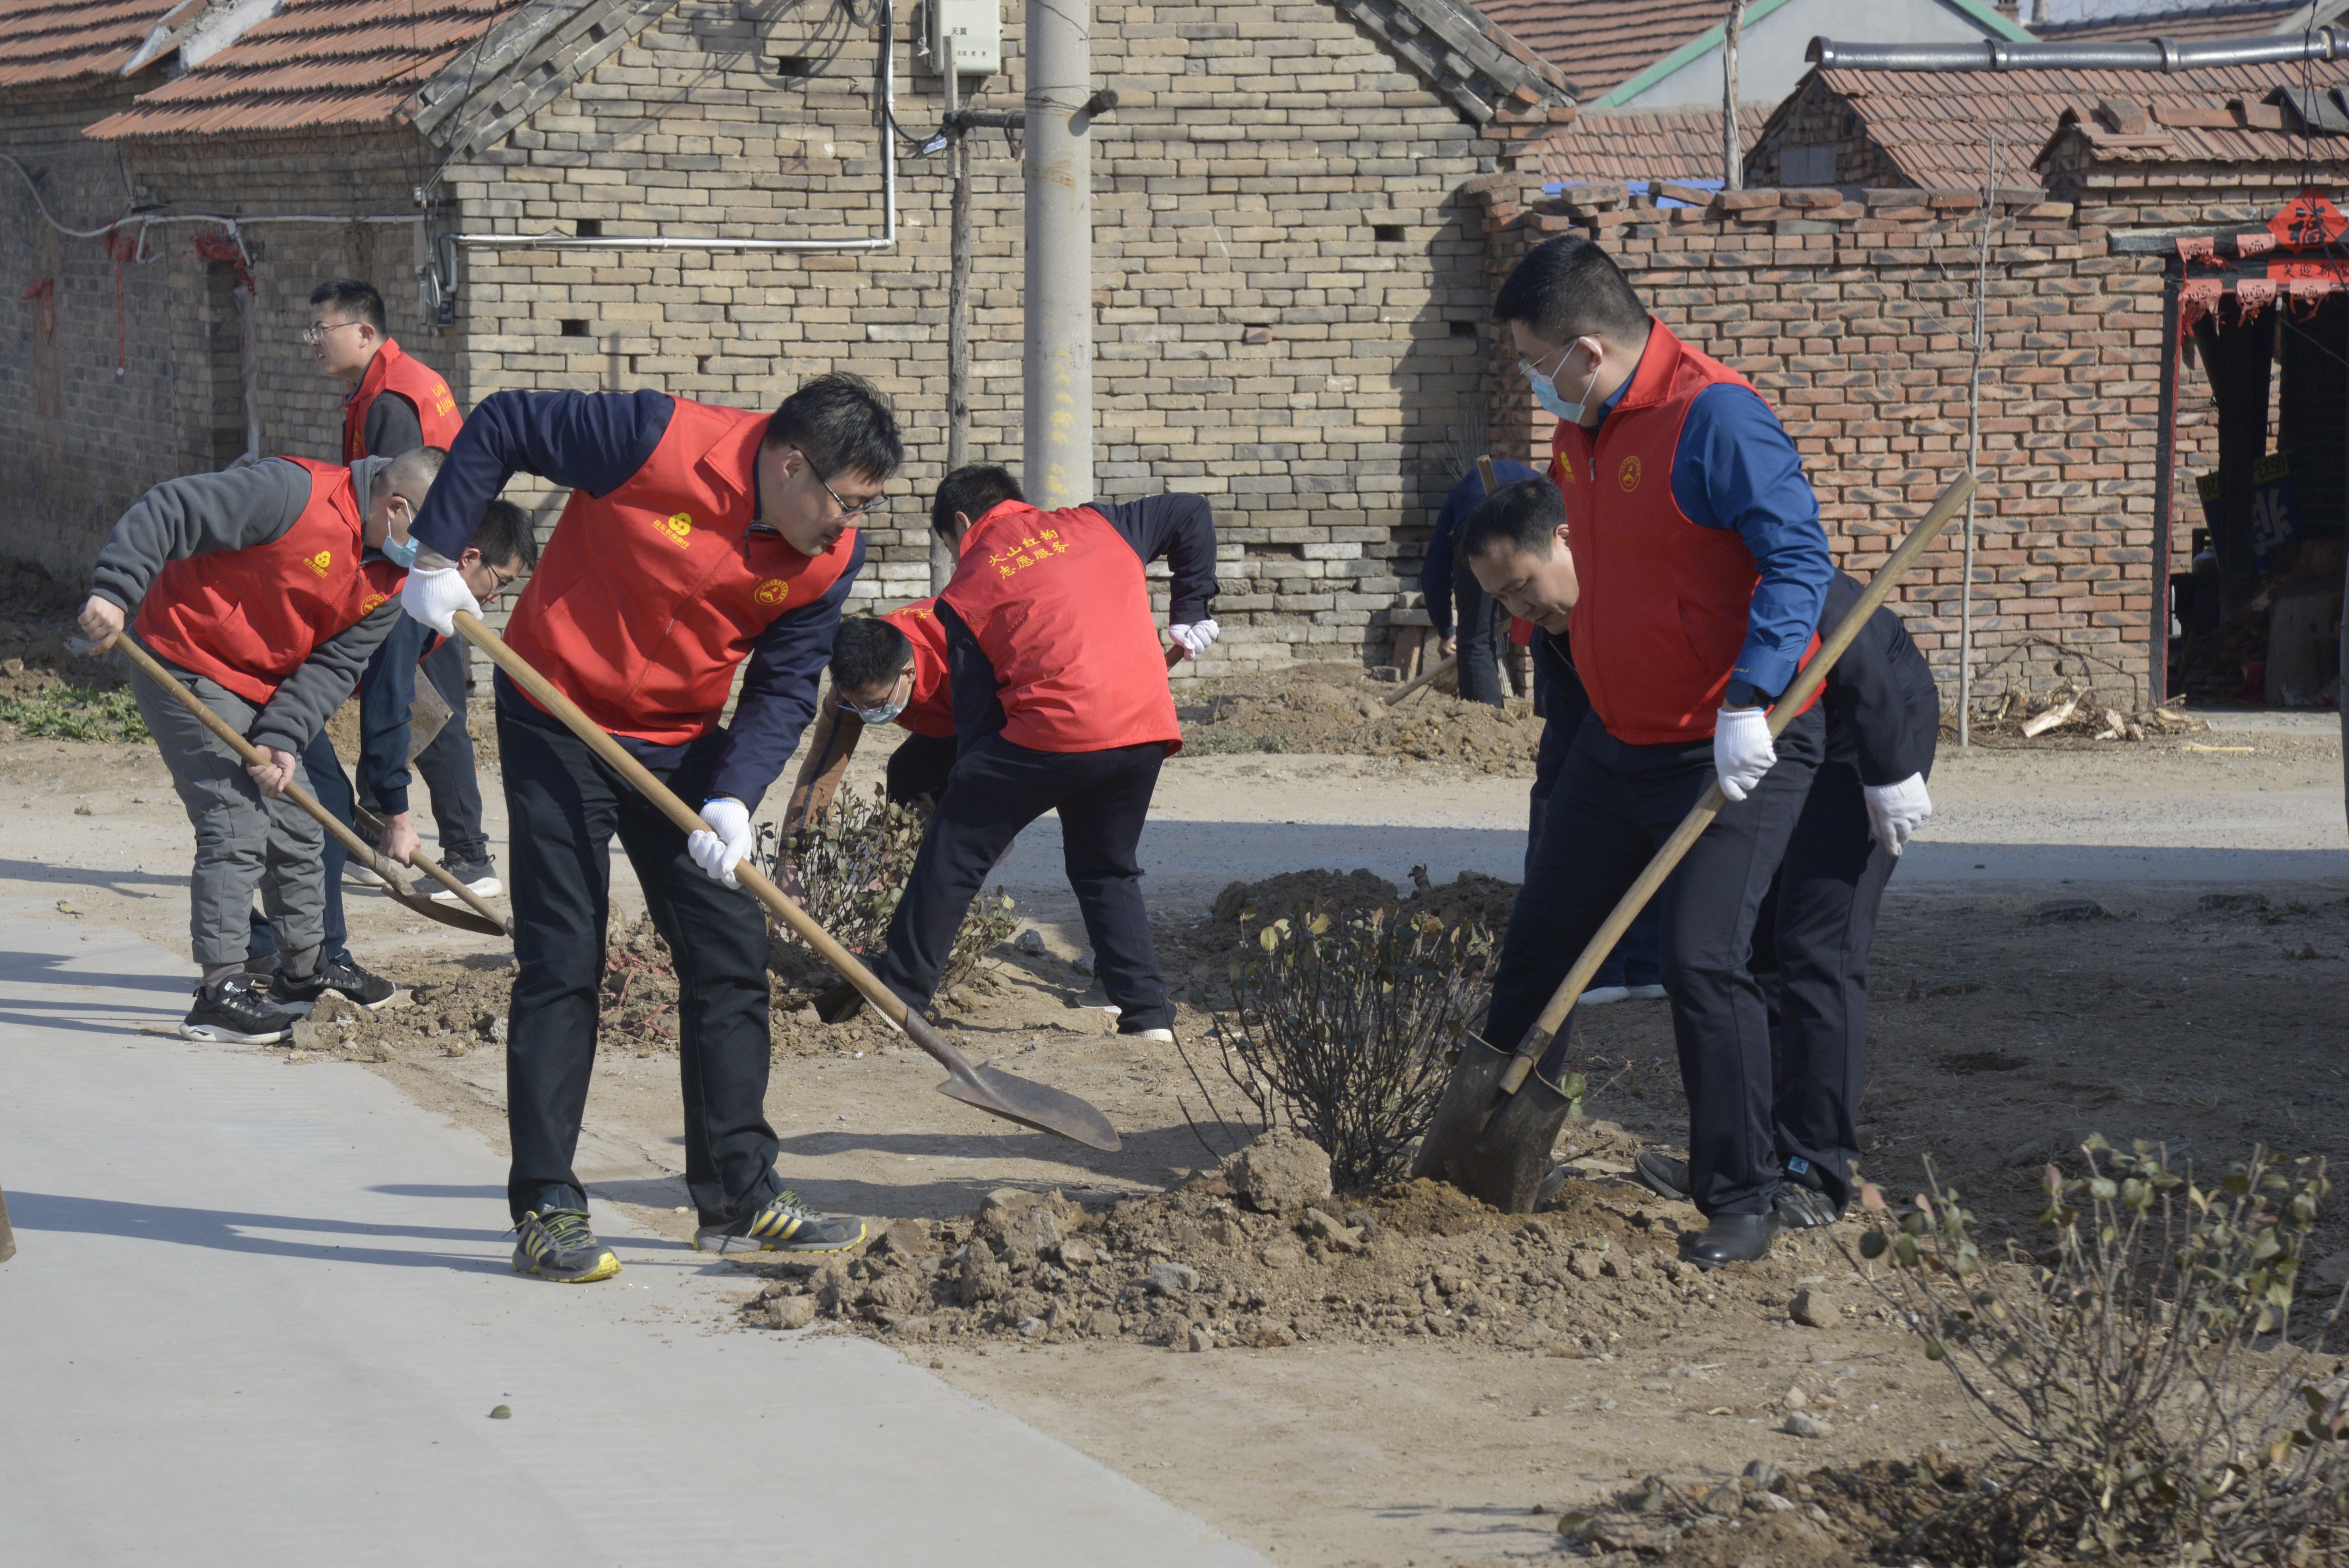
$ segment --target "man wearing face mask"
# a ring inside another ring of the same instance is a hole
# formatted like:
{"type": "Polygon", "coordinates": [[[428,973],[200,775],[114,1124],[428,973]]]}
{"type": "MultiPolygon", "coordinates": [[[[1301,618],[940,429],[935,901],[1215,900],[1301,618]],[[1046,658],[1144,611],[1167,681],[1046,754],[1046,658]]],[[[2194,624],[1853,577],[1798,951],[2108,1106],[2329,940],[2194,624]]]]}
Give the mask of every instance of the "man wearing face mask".
{"type": "Polygon", "coordinates": [[[191,954],[204,973],[181,1033],[193,1040],[275,1044],[329,988],[370,1009],[389,1001],[396,988],[352,962],[327,922],[323,829],[282,797],[289,783],[309,788],[302,758],[397,618],[402,573],[380,552],[394,513],[417,507],[433,484],[446,454],[423,447],[395,459],[363,459],[348,469],[285,457],[168,481],[150,491],[120,519],[99,556],[78,624],[98,649],[112,645],[135,605],[135,636],[212,711],[244,733],[268,761],[252,769],[160,687],[135,671],[132,688],[197,835],[191,911],[191,954]],[[248,919],[258,891],[281,958],[274,977],[247,972],[248,919]]]}
{"type": "Polygon", "coordinates": [[[831,665],[832,698],[819,713],[810,747],[783,815],[787,832],[796,832],[829,807],[865,727],[894,723],[907,732],[886,764],[886,798],[898,804],[936,803],[957,754],[945,638],[933,596],[877,616],[851,618],[840,627],[831,665]]]}
{"type": "Polygon", "coordinates": [[[512,998],[507,1057],[516,1271],[570,1283],[610,1278],[619,1262],[595,1236],[574,1161],[595,1053],[608,900],[608,844],[618,837],[678,968],[687,1182],[701,1216],[694,1244],[702,1251],[841,1251],[864,1238],[863,1222],[813,1213],[776,1176],[777,1139],[763,1113],[770,1057],[766,915],[733,872],[754,845],[750,814],[798,745],[865,547],[856,525],[880,509],[882,485],[903,461],[902,438],[888,401],[862,379],[836,373],[808,382],[767,416],[657,394],[498,393],[476,407],[414,531],[422,550],[402,598],[408,614],[446,635],[476,602],[453,567],[495,494],[516,471],[538,474],[573,492],[505,633],[512,646],[676,793],[701,802],[702,830],[683,833],[502,674],[496,683],[519,973],[512,998]],[[719,720],[747,659],[731,727],[719,720]]]}
{"type": "MultiPolygon", "coordinates": [[[[1521,538],[1480,513],[1460,542],[1480,583],[1518,616],[1570,634],[1574,665],[1592,705],[1548,800],[1547,818],[1504,942],[1485,1038],[1496,1051],[1513,1051],[1608,913],[1709,785],[1718,781],[1728,802],[1661,895],[1663,969],[1692,1119],[1691,1193],[1710,1222],[1692,1255],[1705,1268],[1764,1256],[1779,1225],[1774,1211],[1780,1171],[1771,1136],[1771,1045],[1764,1001],[1747,966],[1754,920],[1825,749],[1822,716],[1806,711],[1773,746],[1767,711],[1811,652],[1832,565],[1817,508],[1794,447],[1762,398],[1737,373],[1686,346],[1648,313],[1615,263],[1584,237],[1546,242],[1517,264],[1496,300],[1538,401],[1557,417],[1551,476],[1563,498],[1565,526],[1521,538]]],[[[1563,1030],[1537,1069],[1554,1093],[1566,1070],[1568,1032],[1563,1030]]]]}

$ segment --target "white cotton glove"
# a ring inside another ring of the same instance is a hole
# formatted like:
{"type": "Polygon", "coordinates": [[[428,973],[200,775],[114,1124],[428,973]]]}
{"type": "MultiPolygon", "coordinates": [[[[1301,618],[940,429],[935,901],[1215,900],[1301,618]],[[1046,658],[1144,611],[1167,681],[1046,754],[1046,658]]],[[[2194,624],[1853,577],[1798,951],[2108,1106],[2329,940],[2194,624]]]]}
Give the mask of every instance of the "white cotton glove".
{"type": "Polygon", "coordinates": [[[1195,660],[1217,640],[1220,627],[1213,618],[1207,618],[1195,624],[1169,625],[1169,638],[1182,648],[1185,658],[1195,660]]]}
{"type": "Polygon", "coordinates": [[[1863,794],[1873,836],[1898,858],[1922,821],[1932,814],[1932,806],[1922,774],[1915,774],[1893,785],[1864,787],[1863,794]]]}
{"type": "Polygon", "coordinates": [[[455,567],[430,569],[419,567],[409,570],[401,593],[401,607],[409,617],[426,624],[443,636],[455,636],[454,614],[461,610],[478,616],[481,607],[455,567]]]}
{"type": "Polygon", "coordinates": [[[1744,709],[1723,708],[1718,713],[1713,739],[1713,751],[1718,782],[1725,798],[1732,802],[1744,801],[1775,761],[1775,745],[1769,732],[1767,710],[1757,707],[1744,709]]]}
{"type": "Polygon", "coordinates": [[[698,814],[709,828],[690,833],[688,840],[688,851],[703,873],[730,888],[739,887],[733,868],[752,851],[754,842],[748,809],[733,798],[717,798],[705,802],[698,814]]]}

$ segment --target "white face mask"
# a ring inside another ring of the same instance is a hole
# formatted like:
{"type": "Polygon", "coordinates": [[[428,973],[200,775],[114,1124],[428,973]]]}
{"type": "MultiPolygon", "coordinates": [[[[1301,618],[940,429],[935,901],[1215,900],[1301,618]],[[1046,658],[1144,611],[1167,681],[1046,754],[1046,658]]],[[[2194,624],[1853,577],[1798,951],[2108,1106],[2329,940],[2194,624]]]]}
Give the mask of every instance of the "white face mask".
{"type": "MultiPolygon", "coordinates": [[[[1519,367],[1527,379],[1538,404],[1547,412],[1560,420],[1578,425],[1581,423],[1589,394],[1595,383],[1598,366],[1597,346],[1593,344],[1593,364],[1580,399],[1569,402],[1559,393],[1552,377],[1533,363],[1520,360],[1519,367]]],[[[1561,350],[1561,358],[1570,355],[1575,346],[1588,340],[1578,338],[1561,350]]]]}

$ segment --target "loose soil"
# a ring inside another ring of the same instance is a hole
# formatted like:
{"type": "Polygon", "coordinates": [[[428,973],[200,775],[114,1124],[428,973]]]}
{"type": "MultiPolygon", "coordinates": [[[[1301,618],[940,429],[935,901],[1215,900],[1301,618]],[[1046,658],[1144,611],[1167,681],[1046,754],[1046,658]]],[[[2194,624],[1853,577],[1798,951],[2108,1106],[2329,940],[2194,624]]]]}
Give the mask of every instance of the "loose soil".
{"type": "Polygon", "coordinates": [[[1178,688],[1178,711],[1187,748],[1204,752],[1323,752],[1447,762],[1485,773],[1530,778],[1542,727],[1527,699],[1511,697],[1504,708],[1463,700],[1432,685],[1389,707],[1400,687],[1374,680],[1358,665],[1315,665],[1226,676],[1178,688]]]}

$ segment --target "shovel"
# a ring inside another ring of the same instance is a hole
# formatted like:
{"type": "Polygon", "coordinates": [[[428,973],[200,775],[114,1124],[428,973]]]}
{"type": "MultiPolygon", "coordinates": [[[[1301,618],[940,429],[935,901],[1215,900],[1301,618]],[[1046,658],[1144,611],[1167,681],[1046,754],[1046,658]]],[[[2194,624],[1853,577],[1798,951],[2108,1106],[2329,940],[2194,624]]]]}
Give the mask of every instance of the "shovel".
{"type": "MultiPolygon", "coordinates": [[[[1548,1167],[1555,1140],[1580,1095],[1578,1074],[1558,1087],[1537,1078],[1530,1090],[1525,1086],[1581,995],[1614,946],[1724,805],[1718,782],[1711,785],[1601,924],[1513,1055],[1468,1037],[1413,1166],[1413,1175],[1443,1179],[1504,1212],[1530,1212],[1548,1167]]],[[[1783,734],[1895,585],[1973,493],[1980,477],[1969,471],[1946,489],[1924,519],[1875,576],[1854,606],[1773,707],[1768,725],[1774,739],[1783,734]]]]}
{"type": "Polygon", "coordinates": [[[5,1205],[5,1193],[0,1193],[0,1263],[4,1263],[15,1255],[16,1248],[5,1205]]]}
{"type": "MultiPolygon", "coordinates": [[[[451,892],[462,903],[482,918],[497,922],[505,934],[512,935],[512,924],[469,886],[419,848],[412,853],[414,865],[451,892]]],[[[381,841],[383,822],[363,806],[355,809],[355,816],[360,830],[381,841]]]]}
{"type": "MultiPolygon", "coordinates": [[[[875,977],[746,858],[734,869],[738,881],[863,994],[869,1003],[952,1074],[939,1091],[1000,1118],[1106,1151],[1118,1151],[1122,1142],[1104,1115],[1081,1099],[986,1066],[975,1066],[875,977]]],[[[689,833],[708,826],[689,807],[475,616],[460,610],[454,615],[455,629],[523,687],[679,828],[689,833]]]]}
{"type": "MultiPolygon", "coordinates": [[[[343,843],[347,852],[378,877],[394,901],[426,918],[463,930],[491,935],[508,935],[507,926],[491,911],[486,913],[440,903],[411,888],[397,866],[300,788],[289,785],[284,794],[343,843]]],[[[177,679],[126,633],[113,644],[142,673],[182,705],[249,766],[264,766],[267,762],[261,753],[177,679]]]]}

